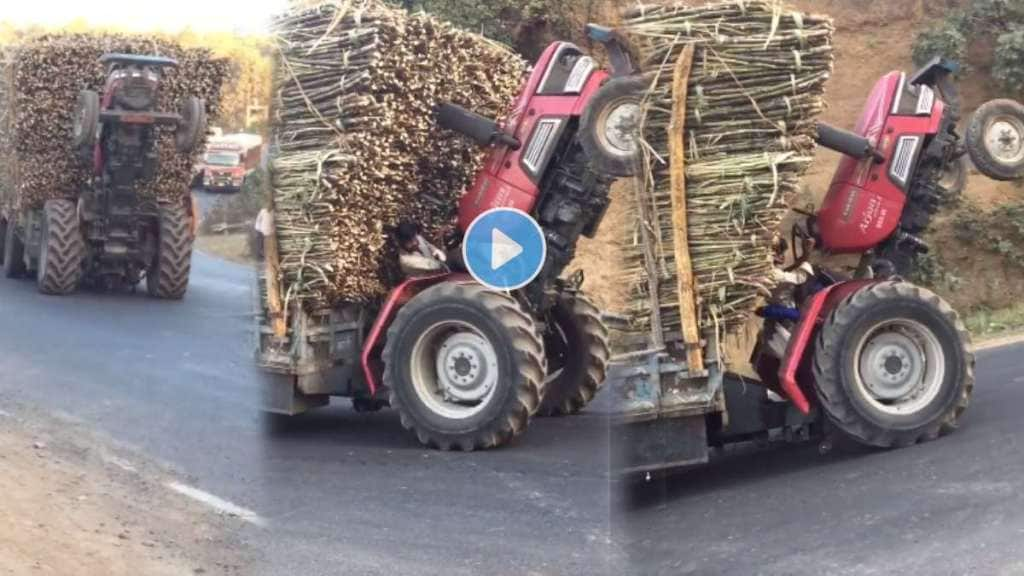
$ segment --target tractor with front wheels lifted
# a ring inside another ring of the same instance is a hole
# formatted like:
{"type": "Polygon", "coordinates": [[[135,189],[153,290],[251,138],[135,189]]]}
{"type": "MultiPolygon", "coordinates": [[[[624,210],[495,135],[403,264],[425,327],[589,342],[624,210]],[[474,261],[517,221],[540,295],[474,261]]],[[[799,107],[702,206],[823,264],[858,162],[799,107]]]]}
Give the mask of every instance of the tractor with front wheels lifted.
{"type": "Polygon", "coordinates": [[[156,108],[164,69],[178,65],[173,59],[122,54],[107,54],[100,59],[107,69],[107,80],[103,93],[81,90],[75,112],[72,149],[91,174],[87,183],[70,198],[49,199],[42,207],[8,211],[0,220],[4,276],[13,278],[32,273],[42,294],[67,295],[86,283],[107,289],[133,288],[145,279],[149,294],[159,299],[183,299],[188,286],[193,240],[191,202],[162,203],[142,185],[156,177],[159,162],[156,147],[160,128],[173,130],[178,153],[189,153],[204,143],[206,128],[205,102],[195,97],[185,99],[179,113],[159,112],[156,108]]]}
{"type": "MultiPolygon", "coordinates": [[[[538,60],[507,120],[501,124],[447,103],[437,109],[438,125],[462,134],[489,149],[489,157],[459,205],[459,227],[447,246],[456,252],[473,222],[494,208],[512,208],[529,215],[539,226],[546,242],[546,257],[539,275],[521,290],[499,291],[485,287],[457,266],[436,275],[407,279],[374,305],[346,304],[327,309],[307,310],[293,303],[285,308],[275,282],[262,282],[258,358],[263,374],[264,409],[275,430],[289,417],[329,403],[332,397],[350,397],[356,410],[373,411],[390,406],[422,444],[446,450],[476,450],[504,445],[525,431],[532,417],[577,414],[597,395],[605,380],[610,354],[607,329],[598,310],[582,291],[583,275],[563,276],[581,236],[594,236],[608,206],[610,185],[619,177],[631,175],[636,168],[631,161],[640,109],[637,94],[621,99],[621,82],[634,81],[631,58],[609,30],[591,25],[589,33],[609,49],[613,71],[610,76],[576,46],[566,42],[554,42],[538,60]]],[[[274,238],[269,237],[267,277],[276,278],[274,238]]]]}
{"type": "MultiPolygon", "coordinates": [[[[937,58],[915,74],[891,72],[876,83],[855,133],[819,124],[818,145],[844,154],[823,205],[794,224],[791,237],[778,243],[776,279],[780,285],[757,312],[763,321],[746,376],[724,371],[716,333],[700,335],[707,364],[693,367],[678,342],[646,333],[615,370],[613,396],[619,404],[612,435],[615,470],[629,476],[707,463],[716,452],[734,444],[816,440],[824,452],[836,447],[898,448],[932,440],[956,429],[969,405],[974,385],[974,359],[968,333],[955,311],[940,296],[903,278],[912,271],[917,256],[931,249],[922,237],[937,210],[955,200],[965,182],[961,172],[968,156],[984,175],[1000,180],[1024,178],[1024,106],[1012,101],[994,101],[979,108],[970,120],[966,138],[957,133],[959,114],[953,77],[957,64],[937,58]],[[827,255],[860,254],[860,263],[854,271],[839,271],[811,260],[814,251],[827,255]]],[[[663,304],[654,293],[653,310],[663,304]]]]}

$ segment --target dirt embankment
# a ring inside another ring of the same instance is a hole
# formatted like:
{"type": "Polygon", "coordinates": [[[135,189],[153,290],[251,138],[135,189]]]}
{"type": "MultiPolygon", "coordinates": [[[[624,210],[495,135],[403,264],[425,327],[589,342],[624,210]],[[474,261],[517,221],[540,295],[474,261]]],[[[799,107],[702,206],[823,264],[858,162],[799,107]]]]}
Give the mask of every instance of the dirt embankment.
{"type": "MultiPolygon", "coordinates": [[[[867,96],[878,79],[892,70],[912,70],[912,46],[918,32],[929,27],[965,0],[790,0],[789,5],[804,11],[830,14],[838,25],[835,38],[836,68],[828,88],[829,109],[823,117],[824,122],[851,129],[858,120],[867,96]]],[[[979,253],[978,247],[964,244],[953,235],[953,220],[948,214],[935,222],[931,240],[947,271],[960,281],[956,286],[938,286],[939,290],[959,308],[966,311],[982,308],[997,309],[1015,304],[1024,288],[1024,270],[1008,268],[997,255],[979,253]]],[[[626,224],[620,210],[624,183],[616,191],[612,209],[597,239],[581,243],[576,264],[587,272],[587,288],[603,306],[613,310],[621,309],[629,299],[619,288],[615,266],[617,253],[615,244],[626,224]]],[[[981,103],[991,98],[1016,96],[1002,93],[992,84],[984,39],[971,39],[971,73],[960,82],[967,115],[981,103]]],[[[972,172],[965,197],[968,202],[961,210],[985,209],[1005,202],[1024,200],[1024,190],[1015,184],[994,182],[979,174],[972,172]]],[[[794,200],[794,206],[817,205],[826,194],[840,155],[819,149],[818,159],[804,181],[804,192],[794,200]]],[[[612,18],[614,9],[601,12],[606,19],[612,18]]]]}
{"type": "Polygon", "coordinates": [[[225,539],[224,520],[169,492],[159,479],[162,474],[127,459],[69,423],[50,420],[47,415],[0,412],[0,536],[0,574],[14,576],[30,575],[129,576],[239,575],[247,573],[239,546],[225,539]]]}

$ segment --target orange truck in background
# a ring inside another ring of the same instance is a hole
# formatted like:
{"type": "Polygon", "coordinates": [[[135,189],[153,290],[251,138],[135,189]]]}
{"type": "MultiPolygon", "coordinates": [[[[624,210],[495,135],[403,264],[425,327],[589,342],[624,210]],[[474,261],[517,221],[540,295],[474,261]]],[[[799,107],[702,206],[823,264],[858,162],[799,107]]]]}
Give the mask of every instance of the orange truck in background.
{"type": "Polygon", "coordinates": [[[262,159],[263,143],[262,137],[250,134],[234,134],[215,137],[209,141],[196,178],[197,187],[210,192],[237,192],[241,190],[247,176],[259,167],[262,159]]]}

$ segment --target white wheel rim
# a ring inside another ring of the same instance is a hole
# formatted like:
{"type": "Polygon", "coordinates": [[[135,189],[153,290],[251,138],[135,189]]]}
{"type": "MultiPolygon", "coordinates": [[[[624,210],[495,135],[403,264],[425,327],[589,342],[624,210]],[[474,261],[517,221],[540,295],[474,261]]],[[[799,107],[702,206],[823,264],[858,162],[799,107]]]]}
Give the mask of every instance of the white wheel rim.
{"type": "Polygon", "coordinates": [[[918,412],[930,405],[940,393],[945,374],[945,354],[937,337],[921,323],[907,319],[885,320],[869,330],[861,340],[856,349],[856,373],[854,381],[862,397],[877,410],[890,415],[906,415],[918,412]]]}
{"type": "Polygon", "coordinates": [[[998,161],[1005,164],[1014,164],[1024,161],[1024,124],[1018,119],[1011,116],[998,116],[990,122],[985,132],[985,146],[988,152],[998,161]]]}
{"type": "Polygon", "coordinates": [[[499,370],[497,354],[493,346],[479,331],[469,324],[457,321],[444,321],[435,324],[421,334],[414,345],[410,360],[410,374],[415,394],[429,410],[447,419],[462,420],[473,417],[483,411],[493,399],[498,386],[499,370]]]}
{"type": "Polygon", "coordinates": [[[638,151],[638,133],[642,111],[640,104],[631,98],[625,98],[614,102],[606,108],[599,122],[598,137],[603,148],[613,155],[620,157],[632,157],[638,151]]]}

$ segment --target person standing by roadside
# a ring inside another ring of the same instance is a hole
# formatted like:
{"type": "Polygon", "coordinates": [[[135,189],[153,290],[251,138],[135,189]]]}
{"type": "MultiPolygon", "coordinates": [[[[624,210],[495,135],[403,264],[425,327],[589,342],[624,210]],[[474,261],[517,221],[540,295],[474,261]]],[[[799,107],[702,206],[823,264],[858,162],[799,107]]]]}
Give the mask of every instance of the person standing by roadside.
{"type": "Polygon", "coordinates": [[[264,206],[258,214],[254,224],[254,233],[256,237],[255,247],[256,257],[259,259],[263,259],[265,255],[265,248],[266,238],[274,233],[274,221],[273,212],[264,206]]]}

